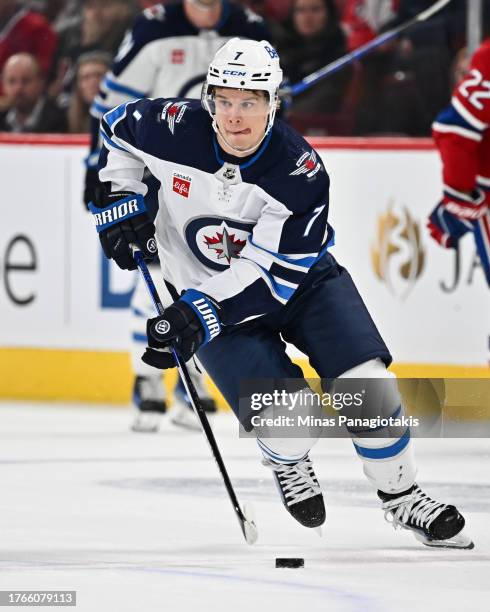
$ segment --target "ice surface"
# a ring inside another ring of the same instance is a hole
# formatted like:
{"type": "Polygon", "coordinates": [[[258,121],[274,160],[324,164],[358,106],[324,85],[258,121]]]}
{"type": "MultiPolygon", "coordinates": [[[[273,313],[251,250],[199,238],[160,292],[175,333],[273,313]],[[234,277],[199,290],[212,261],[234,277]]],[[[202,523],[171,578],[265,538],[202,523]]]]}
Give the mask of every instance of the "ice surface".
{"type": "Polygon", "coordinates": [[[458,505],[467,518],[467,530],[477,544],[473,551],[431,550],[418,543],[410,533],[393,530],[384,520],[376,497],[363,476],[361,466],[348,440],[321,440],[312,455],[326,497],[327,515],[323,538],[295,523],[280,504],[269,471],[260,464],[258,451],[251,439],[239,439],[237,425],[230,413],[217,415],[212,422],[240,502],[253,501],[260,541],[251,548],[245,542],[202,434],[183,431],[166,422],[158,435],[129,433],[130,412],[121,408],[10,403],[0,403],[0,590],[77,590],[77,611],[171,611],[256,612],[419,611],[490,610],[490,440],[416,440],[420,485],[436,499],[458,505]],[[275,557],[305,557],[305,569],[274,569],[275,557]]]}

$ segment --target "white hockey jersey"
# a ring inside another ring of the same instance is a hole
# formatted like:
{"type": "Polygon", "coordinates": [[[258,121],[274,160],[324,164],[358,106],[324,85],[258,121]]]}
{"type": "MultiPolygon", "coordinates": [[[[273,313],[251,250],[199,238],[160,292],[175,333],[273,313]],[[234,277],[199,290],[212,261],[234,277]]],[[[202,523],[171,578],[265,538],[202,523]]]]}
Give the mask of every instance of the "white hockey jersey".
{"type": "Polygon", "coordinates": [[[177,97],[200,98],[201,88],[206,76],[209,63],[219,48],[233,36],[258,40],[269,38],[263,19],[248,9],[230,3],[224,0],[221,21],[212,30],[199,30],[187,19],[182,2],[165,6],[156,5],[145,10],[136,20],[134,26],[122,43],[111,70],[104,79],[99,93],[93,103],[90,111],[93,118],[91,154],[87,159],[87,168],[96,167],[99,147],[98,128],[102,115],[121,103],[145,97],[177,97]]]}
{"type": "Polygon", "coordinates": [[[97,166],[100,151],[99,124],[102,115],[122,103],[145,97],[153,98],[164,97],[200,98],[202,85],[206,77],[209,64],[218,49],[234,36],[255,40],[270,39],[263,19],[250,10],[223,0],[221,20],[212,30],[199,30],[187,19],[182,1],[165,6],[158,4],[147,9],[136,19],[133,28],[126,36],[114,61],[112,68],[105,77],[90,110],[92,116],[90,152],[85,161],[88,170],[94,170],[97,166]]]}
{"type": "Polygon", "coordinates": [[[131,191],[145,195],[147,190],[143,177],[146,166],[161,184],[158,194],[159,208],[155,223],[158,247],[164,278],[179,292],[191,288],[198,289],[215,299],[224,310],[224,324],[236,324],[271,312],[283,306],[294,294],[311,268],[315,265],[333,242],[333,231],[327,222],[329,179],[321,160],[304,139],[284,123],[277,121],[257,152],[246,158],[236,158],[224,153],[219,146],[208,115],[199,102],[179,99],[144,99],[120,106],[105,115],[100,126],[105,146],[101,154],[99,178],[113,191],[131,191]]]}

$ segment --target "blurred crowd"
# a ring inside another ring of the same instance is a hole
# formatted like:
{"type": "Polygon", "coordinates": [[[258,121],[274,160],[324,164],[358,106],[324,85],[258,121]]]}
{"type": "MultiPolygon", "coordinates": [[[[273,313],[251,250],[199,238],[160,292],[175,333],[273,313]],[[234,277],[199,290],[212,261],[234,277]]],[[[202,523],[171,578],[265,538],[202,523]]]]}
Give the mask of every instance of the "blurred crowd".
{"type": "MultiPolygon", "coordinates": [[[[25,132],[83,133],[89,131],[89,109],[105,73],[110,67],[125,34],[138,12],[159,2],[147,0],[0,0],[0,131],[25,132]]],[[[435,17],[325,79],[290,101],[285,112],[289,121],[302,132],[309,135],[429,135],[431,123],[438,111],[448,102],[452,86],[464,73],[468,60],[465,48],[466,28],[466,0],[454,0],[435,17]]],[[[380,33],[406,21],[433,4],[434,0],[241,0],[239,4],[245,5],[266,19],[272,42],[279,52],[283,69],[290,83],[297,83],[313,72],[374,38],[380,33]]]]}

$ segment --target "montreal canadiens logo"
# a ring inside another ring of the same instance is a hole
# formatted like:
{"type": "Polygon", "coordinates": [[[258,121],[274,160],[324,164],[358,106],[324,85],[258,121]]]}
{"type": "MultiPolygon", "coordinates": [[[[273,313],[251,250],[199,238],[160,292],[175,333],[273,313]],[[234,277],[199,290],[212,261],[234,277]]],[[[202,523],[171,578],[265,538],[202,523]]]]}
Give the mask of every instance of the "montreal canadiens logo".
{"type": "Polygon", "coordinates": [[[164,319],[164,320],[159,321],[155,326],[155,330],[158,334],[165,335],[170,331],[170,327],[171,327],[168,321],[164,319]]]}
{"type": "Polygon", "coordinates": [[[147,241],[146,247],[149,253],[155,253],[157,252],[157,248],[156,241],[154,238],[152,238],[147,241]]]}
{"type": "Polygon", "coordinates": [[[213,217],[200,217],[189,222],[185,229],[185,237],[190,249],[199,261],[209,268],[220,272],[227,269],[234,259],[238,259],[246,243],[249,236],[253,230],[254,224],[241,222],[236,220],[213,217]]]}

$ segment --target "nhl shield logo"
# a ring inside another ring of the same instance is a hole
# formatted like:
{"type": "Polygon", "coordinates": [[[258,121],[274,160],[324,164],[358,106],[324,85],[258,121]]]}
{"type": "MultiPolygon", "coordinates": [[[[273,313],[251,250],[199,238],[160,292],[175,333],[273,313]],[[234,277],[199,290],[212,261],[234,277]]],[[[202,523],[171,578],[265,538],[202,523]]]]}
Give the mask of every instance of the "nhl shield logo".
{"type": "Polygon", "coordinates": [[[231,181],[235,178],[236,174],[236,167],[230,166],[228,167],[227,167],[223,174],[223,177],[229,181],[231,181]]]}
{"type": "Polygon", "coordinates": [[[234,185],[239,184],[242,180],[239,166],[229,163],[225,162],[221,168],[215,173],[216,178],[225,185],[225,189],[230,185],[234,185]]]}

